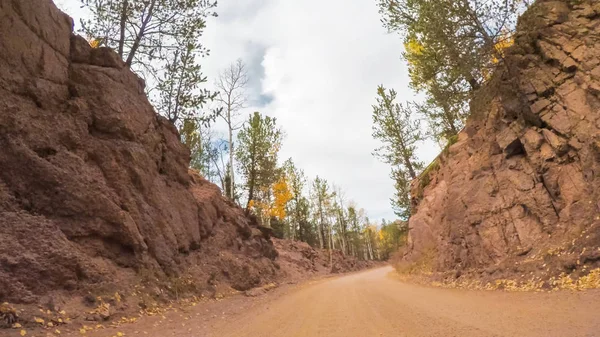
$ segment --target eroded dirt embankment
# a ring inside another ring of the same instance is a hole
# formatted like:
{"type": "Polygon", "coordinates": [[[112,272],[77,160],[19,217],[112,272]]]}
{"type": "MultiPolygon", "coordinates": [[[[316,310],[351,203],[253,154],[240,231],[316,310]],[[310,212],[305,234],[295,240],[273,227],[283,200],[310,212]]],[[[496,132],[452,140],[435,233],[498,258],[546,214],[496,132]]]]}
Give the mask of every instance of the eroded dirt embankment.
{"type": "MultiPolygon", "coordinates": [[[[127,68],[114,51],[106,48],[92,49],[84,38],[73,34],[73,22],[49,0],[0,0],[0,304],[0,327],[44,328],[46,332],[81,325],[113,324],[118,319],[134,320],[141,315],[161,313],[171,300],[194,302],[210,298],[214,299],[287,280],[293,273],[310,274],[303,266],[305,257],[300,256],[293,271],[279,265],[277,251],[270,239],[268,229],[258,227],[255,220],[225,198],[217,187],[188,169],[190,156],[173,125],[155,113],[144,92],[144,82],[127,68]]],[[[336,271],[356,270],[354,263],[337,257],[336,271]]],[[[320,264],[319,274],[331,271],[320,264]]]]}
{"type": "Polygon", "coordinates": [[[165,119],[157,115],[144,94],[144,82],[124,66],[115,52],[106,48],[91,49],[84,38],[72,34],[73,21],[48,0],[2,0],[0,6],[0,172],[0,301],[32,303],[55,291],[77,292],[104,284],[132,283],[143,271],[148,278],[167,278],[188,273],[199,281],[199,288],[212,288],[208,281],[226,284],[232,288],[242,290],[270,281],[277,274],[273,261],[277,254],[271,243],[239,209],[223,198],[218,188],[192,172],[188,172],[189,152],[181,143],[176,129],[165,119]]]}

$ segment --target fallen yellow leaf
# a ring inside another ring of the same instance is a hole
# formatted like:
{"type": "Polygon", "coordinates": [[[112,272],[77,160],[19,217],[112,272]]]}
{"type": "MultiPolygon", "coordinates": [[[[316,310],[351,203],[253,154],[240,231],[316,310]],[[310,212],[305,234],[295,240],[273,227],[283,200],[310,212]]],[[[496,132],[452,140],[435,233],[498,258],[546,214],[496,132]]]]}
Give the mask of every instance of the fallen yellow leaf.
{"type": "Polygon", "coordinates": [[[86,334],[86,330],[83,328],[82,328],[79,330],[80,334],[85,335],[86,334]]]}
{"type": "Polygon", "coordinates": [[[55,334],[61,334],[61,331],[57,329],[56,331],[55,329],[55,334]]]}
{"type": "Polygon", "coordinates": [[[46,322],[44,320],[40,318],[34,317],[34,320],[36,323],[43,324],[46,322]]]}
{"type": "Polygon", "coordinates": [[[27,334],[26,330],[21,330],[20,333],[21,336],[26,336],[27,334]]]}
{"type": "Polygon", "coordinates": [[[16,322],[13,326],[13,328],[20,328],[23,326],[21,324],[17,323],[16,322]]]}
{"type": "Polygon", "coordinates": [[[54,326],[52,322],[48,322],[47,325],[49,327],[53,327],[54,326]]]}

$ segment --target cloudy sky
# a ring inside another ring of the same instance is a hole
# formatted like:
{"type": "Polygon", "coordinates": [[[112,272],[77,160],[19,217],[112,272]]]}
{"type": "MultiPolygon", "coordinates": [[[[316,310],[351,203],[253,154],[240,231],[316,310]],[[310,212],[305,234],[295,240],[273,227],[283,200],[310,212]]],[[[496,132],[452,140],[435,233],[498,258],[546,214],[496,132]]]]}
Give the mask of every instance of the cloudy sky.
{"type": "MultiPolygon", "coordinates": [[[[219,17],[210,19],[202,42],[211,50],[210,56],[203,61],[204,72],[212,83],[221,69],[240,57],[247,63],[252,80],[248,91],[253,103],[242,115],[257,111],[277,118],[278,123],[287,134],[281,153],[282,160],[290,157],[312,178],[318,175],[341,187],[345,191],[346,197],[365,209],[372,219],[394,219],[389,200],[394,194],[393,182],[389,177],[389,166],[380,162],[370,154],[379,144],[371,138],[371,106],[375,101],[376,86],[380,84],[396,89],[403,100],[411,100],[415,97],[409,88],[406,66],[400,58],[402,47],[401,39],[396,35],[387,33],[381,25],[375,0],[221,0],[217,10],[219,17]]],[[[85,14],[79,7],[80,0],[56,0],[57,4],[77,20],[85,14]]],[[[420,147],[419,156],[427,163],[437,155],[439,148],[429,142],[420,147]]]]}

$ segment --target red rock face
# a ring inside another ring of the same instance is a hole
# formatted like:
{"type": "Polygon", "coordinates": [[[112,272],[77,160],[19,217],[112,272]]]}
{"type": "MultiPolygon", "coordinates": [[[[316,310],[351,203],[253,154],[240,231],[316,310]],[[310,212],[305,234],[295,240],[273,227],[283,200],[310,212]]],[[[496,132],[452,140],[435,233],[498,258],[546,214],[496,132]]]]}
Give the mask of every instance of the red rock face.
{"type": "Polygon", "coordinates": [[[410,220],[410,246],[405,259],[415,261],[433,253],[432,268],[437,271],[481,269],[523,256],[538,258],[550,247],[563,247],[570,253],[585,247],[596,252],[599,241],[600,186],[600,4],[591,1],[569,6],[566,1],[539,1],[533,8],[521,18],[515,45],[509,53],[504,70],[499,71],[486,87],[477,93],[472,105],[473,115],[458,140],[439,160],[439,169],[413,183],[414,213],[410,220]]]}
{"type": "Polygon", "coordinates": [[[176,129],[166,120],[156,114],[144,94],[144,82],[125,67],[117,55],[107,48],[91,49],[84,39],[72,34],[72,20],[47,0],[0,0],[0,301],[31,302],[51,290],[62,289],[73,291],[100,282],[119,280],[141,268],[171,275],[195,267],[200,275],[216,275],[236,289],[244,290],[268,281],[276,273],[273,261],[277,254],[269,240],[258,231],[240,209],[223,198],[218,188],[197,175],[188,173],[189,151],[181,144],[176,129]]]}

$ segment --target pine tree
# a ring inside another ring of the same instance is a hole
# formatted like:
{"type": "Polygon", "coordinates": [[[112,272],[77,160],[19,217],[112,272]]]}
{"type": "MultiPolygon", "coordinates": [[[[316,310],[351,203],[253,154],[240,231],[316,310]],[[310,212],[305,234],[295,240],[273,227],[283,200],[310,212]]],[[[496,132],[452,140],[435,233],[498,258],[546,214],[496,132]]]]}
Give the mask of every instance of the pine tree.
{"type": "Polygon", "coordinates": [[[411,119],[412,112],[408,107],[395,102],[397,94],[393,89],[387,91],[382,85],[377,88],[377,105],[373,105],[373,137],[383,143],[382,147],[376,150],[375,154],[385,162],[391,165],[393,169],[392,177],[396,182],[396,189],[399,194],[407,195],[395,198],[393,204],[399,216],[405,216],[410,207],[408,195],[410,180],[415,179],[423,166],[417,159],[415,154],[416,144],[421,138],[421,134],[419,121],[411,119]]]}
{"type": "Polygon", "coordinates": [[[330,191],[329,185],[327,181],[317,176],[312,184],[312,193],[311,198],[314,209],[315,219],[318,225],[318,229],[317,229],[319,241],[319,245],[321,249],[325,249],[326,245],[330,247],[330,244],[326,242],[327,213],[331,202],[332,193],[330,191]]]}
{"type": "Polygon", "coordinates": [[[302,223],[307,224],[308,220],[303,211],[304,206],[305,208],[306,199],[303,195],[306,182],[306,177],[303,170],[296,167],[291,157],[284,164],[283,166],[285,173],[288,178],[292,195],[292,199],[289,206],[290,210],[289,212],[290,218],[290,228],[289,230],[291,239],[298,239],[302,240],[300,231],[307,232],[308,230],[301,227],[302,223]]]}
{"type": "Polygon", "coordinates": [[[503,49],[510,44],[518,16],[528,5],[524,0],[379,0],[379,7],[384,25],[391,31],[399,32],[403,36],[405,49],[403,56],[408,63],[411,86],[414,90],[426,93],[427,99],[423,104],[419,104],[418,109],[427,119],[431,135],[439,142],[447,141],[461,129],[468,110],[468,105],[473,91],[478,89],[490,76],[494,69],[503,64],[503,49]]]}
{"type": "Polygon", "coordinates": [[[203,111],[203,106],[214,99],[216,94],[199,87],[208,80],[201,72],[201,67],[197,62],[197,53],[195,44],[190,41],[187,45],[168,53],[172,54],[165,59],[165,69],[159,77],[159,81],[156,88],[158,92],[157,98],[154,99],[154,104],[159,113],[164,116],[171,122],[176,125],[182,120],[192,120],[200,125],[206,126],[215,119],[221,110],[216,110],[211,113],[207,113],[203,111]]]}
{"type": "Polygon", "coordinates": [[[495,45],[506,37],[505,31],[514,29],[518,15],[523,6],[523,0],[486,0],[482,1],[464,0],[379,0],[379,6],[384,25],[391,31],[397,31],[404,35],[406,51],[404,55],[409,64],[413,87],[426,86],[432,79],[436,78],[450,84],[461,81],[474,90],[479,88],[484,79],[484,72],[492,66],[494,56],[498,54],[495,45]]]}
{"type": "Polygon", "coordinates": [[[244,185],[248,194],[248,198],[246,208],[250,209],[253,203],[264,203],[271,199],[271,186],[276,182],[279,177],[277,165],[278,154],[283,137],[283,132],[276,126],[276,119],[268,116],[263,116],[258,112],[250,115],[247,122],[238,133],[238,146],[235,153],[238,166],[241,174],[245,181],[244,185]]]}
{"type": "Polygon", "coordinates": [[[158,94],[149,95],[158,111],[174,123],[184,119],[197,119],[204,120],[208,117],[201,110],[202,106],[216,96],[212,93],[198,87],[206,81],[196,60],[208,54],[208,50],[199,42],[206,25],[206,17],[215,15],[216,1],[198,0],[149,0],[145,1],[123,0],[82,0],[82,4],[92,14],[86,19],[81,21],[83,33],[91,39],[102,41],[102,45],[116,50],[127,65],[146,80],[150,92],[157,88],[158,94]]]}

